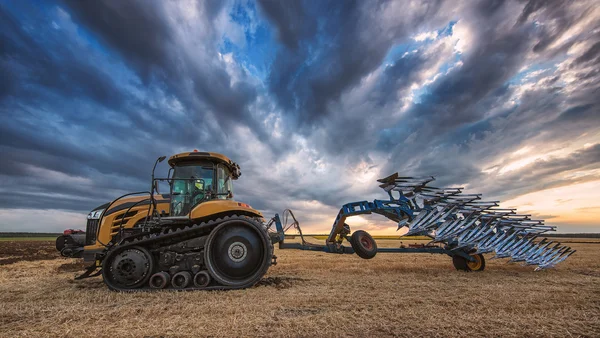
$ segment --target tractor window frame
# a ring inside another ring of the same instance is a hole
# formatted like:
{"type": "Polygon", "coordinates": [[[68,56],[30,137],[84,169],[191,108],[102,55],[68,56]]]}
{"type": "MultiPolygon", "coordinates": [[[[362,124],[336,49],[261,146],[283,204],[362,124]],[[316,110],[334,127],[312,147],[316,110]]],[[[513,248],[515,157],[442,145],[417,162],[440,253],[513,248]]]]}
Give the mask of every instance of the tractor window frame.
{"type": "Polygon", "coordinates": [[[173,167],[173,173],[171,179],[170,191],[171,197],[171,216],[187,216],[195,206],[203,202],[212,199],[212,196],[216,190],[215,186],[216,180],[216,168],[215,164],[209,161],[201,161],[203,162],[185,163],[179,163],[173,167]],[[195,185],[194,179],[202,180],[204,183],[202,189],[202,195],[199,199],[194,193],[193,185],[195,185]],[[199,167],[203,171],[211,171],[210,175],[201,175],[201,177],[191,178],[195,175],[189,175],[191,177],[186,177],[189,173],[189,167],[193,167],[196,173],[199,167]],[[183,193],[175,191],[176,187],[181,188],[184,184],[183,193]],[[186,168],[188,173],[181,175],[182,168],[186,168]]]}
{"type": "Polygon", "coordinates": [[[216,188],[216,195],[217,199],[222,199],[229,200],[233,198],[233,186],[232,181],[233,179],[231,171],[228,167],[222,164],[218,164],[216,170],[216,174],[217,178],[215,186],[216,188]]]}

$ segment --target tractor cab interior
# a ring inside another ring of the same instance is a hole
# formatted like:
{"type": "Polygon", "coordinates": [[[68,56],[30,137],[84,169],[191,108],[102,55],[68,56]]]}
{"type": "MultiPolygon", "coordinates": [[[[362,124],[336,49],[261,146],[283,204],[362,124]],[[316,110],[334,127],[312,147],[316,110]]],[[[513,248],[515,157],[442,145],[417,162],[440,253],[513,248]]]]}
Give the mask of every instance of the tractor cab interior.
{"type": "Polygon", "coordinates": [[[217,199],[228,199],[233,197],[230,171],[225,165],[207,160],[179,163],[173,166],[173,175],[170,180],[171,186],[171,216],[178,217],[188,215],[191,210],[197,205],[205,201],[217,199]]]}

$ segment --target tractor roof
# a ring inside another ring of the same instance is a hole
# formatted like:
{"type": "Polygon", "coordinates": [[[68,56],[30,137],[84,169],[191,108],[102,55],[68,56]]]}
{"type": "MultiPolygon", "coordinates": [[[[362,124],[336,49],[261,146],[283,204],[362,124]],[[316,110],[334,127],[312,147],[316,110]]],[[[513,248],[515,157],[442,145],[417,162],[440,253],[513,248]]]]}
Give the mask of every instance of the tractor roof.
{"type": "Polygon", "coordinates": [[[187,152],[176,154],[170,157],[168,161],[169,165],[173,167],[173,166],[184,163],[189,164],[196,162],[203,161],[208,161],[216,163],[220,163],[224,164],[229,167],[232,173],[235,178],[239,177],[239,166],[224,155],[218,153],[210,152],[202,152],[195,150],[191,152],[187,152]]]}

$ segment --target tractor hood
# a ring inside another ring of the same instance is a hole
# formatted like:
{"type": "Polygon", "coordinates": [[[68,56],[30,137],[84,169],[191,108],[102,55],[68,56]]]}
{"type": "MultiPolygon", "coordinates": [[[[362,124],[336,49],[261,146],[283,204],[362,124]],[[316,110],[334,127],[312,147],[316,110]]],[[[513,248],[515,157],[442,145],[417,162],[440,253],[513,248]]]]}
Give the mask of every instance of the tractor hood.
{"type": "MultiPolygon", "coordinates": [[[[103,212],[103,216],[105,217],[115,213],[116,212],[127,209],[131,207],[137,203],[136,207],[137,206],[149,206],[151,203],[149,197],[145,195],[141,196],[136,196],[126,197],[118,200],[110,206],[109,210],[104,210],[111,204],[109,203],[104,204],[94,209],[90,214],[99,214],[103,212]]],[[[155,197],[157,204],[170,203],[170,194],[156,194],[155,197]]],[[[159,214],[162,210],[159,209],[159,214]]],[[[87,219],[90,219],[89,214],[87,219]]]]}

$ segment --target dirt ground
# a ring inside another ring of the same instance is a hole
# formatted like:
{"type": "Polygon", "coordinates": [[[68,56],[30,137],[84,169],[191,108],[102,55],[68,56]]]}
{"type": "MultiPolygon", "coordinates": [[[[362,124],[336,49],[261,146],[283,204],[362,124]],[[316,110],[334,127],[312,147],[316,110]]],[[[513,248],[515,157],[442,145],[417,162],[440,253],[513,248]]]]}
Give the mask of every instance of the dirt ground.
{"type": "MultiPolygon", "coordinates": [[[[201,292],[167,292],[122,294],[108,291],[100,277],[79,281],[72,280],[82,266],[78,260],[61,258],[54,251],[53,242],[21,242],[0,242],[0,337],[26,336],[161,337],[233,336],[440,336],[600,336],[600,243],[571,243],[579,251],[556,269],[541,272],[502,260],[488,260],[486,271],[479,273],[468,273],[455,271],[448,256],[440,255],[418,254],[378,254],[373,260],[363,260],[354,255],[338,255],[304,251],[276,250],[279,262],[257,286],[246,290],[201,292]]],[[[398,244],[380,243],[384,247],[398,244]]]]}
{"type": "Polygon", "coordinates": [[[54,241],[25,241],[21,240],[9,241],[0,241],[0,266],[10,264],[21,261],[30,261],[55,259],[59,256],[55,247],[54,241]]]}

